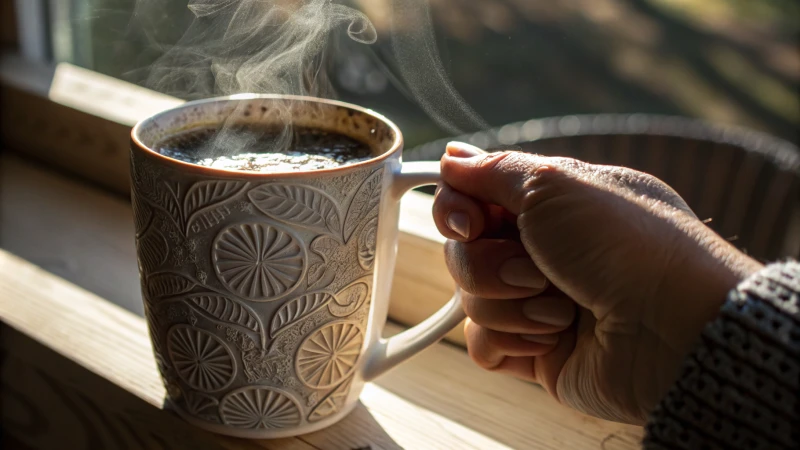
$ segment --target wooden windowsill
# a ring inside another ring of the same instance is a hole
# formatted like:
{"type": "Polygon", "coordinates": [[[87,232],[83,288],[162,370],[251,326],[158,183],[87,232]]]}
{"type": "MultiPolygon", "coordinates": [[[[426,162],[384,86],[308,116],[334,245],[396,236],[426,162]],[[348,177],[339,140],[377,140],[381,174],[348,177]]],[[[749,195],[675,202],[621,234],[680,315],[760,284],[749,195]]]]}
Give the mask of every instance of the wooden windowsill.
{"type": "MultiPolygon", "coordinates": [[[[371,449],[608,448],[638,448],[642,429],[583,416],[556,403],[539,387],[476,368],[462,348],[438,343],[366,387],[359,407],[341,423],[312,435],[274,441],[246,441],[213,435],[192,427],[164,409],[164,391],[158,376],[142,312],[128,192],[128,131],[132,122],[178,101],[70,66],[62,66],[54,73],[4,58],[0,63],[0,109],[3,141],[16,152],[0,156],[0,300],[0,351],[4,352],[0,396],[5,441],[34,448],[114,448],[176,448],[371,449]]],[[[453,286],[443,261],[441,238],[430,219],[431,198],[414,192],[402,200],[400,244],[390,311],[393,320],[411,326],[449,300],[453,286]]],[[[452,342],[464,344],[460,328],[447,336],[452,342]]],[[[397,324],[387,326],[388,334],[403,329],[397,324]]]]}
{"type": "MultiPolygon", "coordinates": [[[[144,320],[5,251],[0,251],[0,295],[13,301],[0,302],[0,318],[4,324],[0,345],[5,356],[2,374],[3,426],[11,437],[35,448],[57,448],[69,441],[71,448],[123,448],[118,442],[139,442],[142,448],[191,448],[350,449],[360,448],[463,449],[517,448],[522,449],[599,448],[602,442],[609,448],[637,448],[641,429],[585,417],[556,403],[536,386],[483,371],[472,365],[463,350],[439,343],[366,387],[359,407],[342,422],[322,431],[292,439],[249,441],[213,435],[194,428],[164,410],[164,393],[152,354],[144,320]]],[[[388,326],[390,333],[401,328],[388,326]]]]}
{"type": "MultiPolygon", "coordinates": [[[[213,435],[194,429],[163,409],[164,390],[158,377],[143,318],[114,305],[116,301],[135,311],[140,302],[129,208],[124,201],[74,179],[43,168],[12,155],[3,155],[0,161],[0,241],[5,249],[0,251],[0,346],[7,356],[2,369],[3,423],[12,438],[35,448],[56,448],[63,442],[85,442],[88,448],[113,448],[112,444],[135,434],[143,447],[213,448],[337,449],[370,448],[448,449],[529,448],[600,448],[638,448],[642,429],[586,417],[557,404],[539,387],[477,368],[461,348],[442,343],[435,345],[367,386],[357,410],[332,428],[300,438],[275,441],[243,441],[213,435]],[[36,265],[12,254],[23,255],[36,265]]],[[[393,333],[402,328],[391,324],[386,332],[393,333]]]]}

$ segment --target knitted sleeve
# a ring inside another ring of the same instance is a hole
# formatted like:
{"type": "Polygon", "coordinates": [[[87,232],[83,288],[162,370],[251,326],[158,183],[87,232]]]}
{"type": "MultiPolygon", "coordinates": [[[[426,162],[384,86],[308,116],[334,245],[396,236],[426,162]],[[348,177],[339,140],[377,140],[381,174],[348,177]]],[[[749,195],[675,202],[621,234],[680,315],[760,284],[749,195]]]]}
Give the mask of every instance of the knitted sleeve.
{"type": "Polygon", "coordinates": [[[696,349],[687,357],[679,377],[666,396],[651,414],[643,443],[646,449],[800,449],[800,262],[788,262],[770,265],[744,281],[730,293],[717,318],[706,326],[696,349]]]}

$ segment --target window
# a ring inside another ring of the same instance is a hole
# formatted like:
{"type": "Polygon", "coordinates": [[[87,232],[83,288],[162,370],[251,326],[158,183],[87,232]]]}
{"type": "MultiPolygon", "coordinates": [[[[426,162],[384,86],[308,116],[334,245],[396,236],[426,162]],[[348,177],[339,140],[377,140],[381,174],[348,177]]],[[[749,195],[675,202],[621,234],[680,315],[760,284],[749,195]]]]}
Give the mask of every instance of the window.
{"type": "MultiPolygon", "coordinates": [[[[336,47],[325,64],[339,98],[377,109],[395,120],[404,131],[410,147],[441,137],[475,131],[479,123],[463,109],[453,111],[454,104],[425,55],[424,5],[428,4],[441,66],[455,89],[486,123],[494,126],[534,118],[572,114],[610,112],[638,112],[683,115],[748,126],[797,142],[800,123],[800,106],[796,93],[800,85],[800,53],[797,49],[799,3],[789,0],[561,0],[344,0],[367,15],[378,31],[377,43],[364,45],[347,38],[344,25],[336,28],[328,44],[336,47]],[[393,42],[402,42],[399,56],[393,42]],[[418,73],[411,82],[405,74],[418,73]]],[[[245,0],[210,2],[206,0],[73,0],[67,1],[23,0],[27,10],[39,2],[49,19],[52,57],[144,85],[150,65],[185,34],[195,18],[186,3],[202,6],[249,2],[245,0]]],[[[312,3],[312,0],[285,0],[280,4],[312,3]]]]}

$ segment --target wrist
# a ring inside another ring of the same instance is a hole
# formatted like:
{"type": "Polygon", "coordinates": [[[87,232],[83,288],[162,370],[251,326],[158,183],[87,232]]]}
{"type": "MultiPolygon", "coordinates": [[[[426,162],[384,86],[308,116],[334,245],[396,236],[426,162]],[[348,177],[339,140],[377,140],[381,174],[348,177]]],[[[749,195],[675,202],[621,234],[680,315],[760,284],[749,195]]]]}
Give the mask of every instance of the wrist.
{"type": "Polygon", "coordinates": [[[745,279],[762,268],[763,265],[740,251],[723,239],[709,230],[710,237],[700,247],[684,253],[684,258],[678,258],[670,265],[664,280],[664,289],[659,293],[658,306],[653,324],[656,332],[667,344],[680,355],[687,355],[696,344],[705,326],[716,318],[729,292],[745,279]]]}

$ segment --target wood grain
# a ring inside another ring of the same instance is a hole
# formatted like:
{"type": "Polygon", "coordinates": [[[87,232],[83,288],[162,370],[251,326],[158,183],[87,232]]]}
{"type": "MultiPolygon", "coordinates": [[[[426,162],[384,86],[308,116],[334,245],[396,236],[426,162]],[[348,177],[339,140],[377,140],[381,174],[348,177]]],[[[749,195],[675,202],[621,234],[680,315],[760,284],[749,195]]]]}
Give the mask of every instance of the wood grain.
{"type": "Polygon", "coordinates": [[[136,122],[166,108],[178,105],[183,101],[119,80],[65,63],[52,67],[32,63],[12,55],[4,55],[0,61],[0,136],[9,148],[82,177],[118,194],[129,195],[129,151],[130,129],[136,122]]]}
{"type": "MultiPolygon", "coordinates": [[[[477,369],[462,350],[445,344],[435,345],[367,387],[358,410],[334,427],[299,438],[273,441],[248,441],[229,439],[191,429],[163,409],[164,390],[157,375],[144,320],[5,251],[0,251],[0,297],[14,300],[0,302],[0,319],[5,325],[0,341],[6,356],[2,376],[4,401],[25,405],[4,410],[4,423],[17,424],[8,428],[15,439],[38,448],[49,448],[77,432],[87,449],[102,441],[106,448],[135,448],[132,435],[144,440],[199,439],[207,446],[187,448],[214,448],[212,442],[228,448],[303,448],[304,444],[323,449],[381,448],[470,449],[505,448],[595,448],[611,435],[623,448],[636,448],[641,429],[586,417],[559,405],[536,386],[477,369]],[[43,415],[48,422],[71,420],[53,429],[54,439],[48,431],[32,433],[28,424],[19,420],[43,415]]],[[[401,330],[393,325],[388,332],[401,330]]]]}

